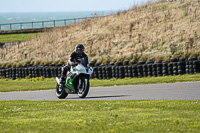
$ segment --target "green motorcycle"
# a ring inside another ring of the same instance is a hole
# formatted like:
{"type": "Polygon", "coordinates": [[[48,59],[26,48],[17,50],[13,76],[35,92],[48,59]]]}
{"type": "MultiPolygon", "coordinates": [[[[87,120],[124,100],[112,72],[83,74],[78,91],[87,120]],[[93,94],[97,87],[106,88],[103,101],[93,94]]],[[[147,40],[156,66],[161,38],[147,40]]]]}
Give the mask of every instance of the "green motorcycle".
{"type": "Polygon", "coordinates": [[[74,67],[72,66],[70,70],[70,72],[68,72],[66,80],[66,87],[62,88],[60,82],[59,78],[57,76],[56,79],[57,84],[56,89],[56,96],[60,99],[65,99],[68,95],[69,94],[79,94],[77,95],[81,98],[85,98],[87,95],[89,91],[90,84],[89,81],[90,77],[93,72],[93,68],[91,67],[86,67],[80,63],[80,64],[74,67]]]}

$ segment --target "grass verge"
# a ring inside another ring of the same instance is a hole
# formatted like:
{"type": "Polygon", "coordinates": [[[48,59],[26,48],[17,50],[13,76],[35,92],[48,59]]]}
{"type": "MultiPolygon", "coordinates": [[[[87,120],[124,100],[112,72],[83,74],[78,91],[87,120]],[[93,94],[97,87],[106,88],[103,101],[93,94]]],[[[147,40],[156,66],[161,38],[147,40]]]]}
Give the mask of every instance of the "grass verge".
{"type": "Polygon", "coordinates": [[[166,100],[143,100],[141,101],[39,101],[0,101],[0,132],[69,132],[81,132],[79,133],[88,132],[88,133],[95,132],[125,132],[123,133],[132,132],[199,132],[200,128],[200,106],[200,101],[166,100]]]}
{"type": "MultiPolygon", "coordinates": [[[[192,75],[187,75],[169,76],[155,77],[135,78],[114,79],[106,80],[90,79],[90,87],[108,86],[112,86],[117,85],[117,86],[124,85],[129,85],[148,84],[167,83],[183,82],[200,81],[200,73],[192,75]]],[[[36,77],[38,78],[26,79],[19,79],[15,80],[7,79],[0,79],[0,92],[20,91],[27,91],[42,90],[55,89],[56,85],[56,82],[54,78],[49,78],[49,79],[41,77],[36,77]]]]}
{"type": "Polygon", "coordinates": [[[27,41],[28,39],[36,37],[37,34],[42,34],[40,33],[25,33],[21,34],[10,34],[0,35],[0,43],[13,42],[23,41],[27,41]]]}

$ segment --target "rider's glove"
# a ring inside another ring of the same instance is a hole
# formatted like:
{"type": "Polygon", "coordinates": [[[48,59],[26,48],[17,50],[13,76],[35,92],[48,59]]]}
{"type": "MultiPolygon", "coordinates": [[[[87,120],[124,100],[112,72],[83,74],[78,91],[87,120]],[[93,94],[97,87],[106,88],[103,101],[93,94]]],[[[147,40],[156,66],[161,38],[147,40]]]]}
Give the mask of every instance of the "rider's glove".
{"type": "Polygon", "coordinates": [[[80,64],[82,62],[78,60],[77,59],[77,63],[80,64]]]}
{"type": "Polygon", "coordinates": [[[75,66],[77,65],[73,62],[71,62],[71,66],[75,66]]]}

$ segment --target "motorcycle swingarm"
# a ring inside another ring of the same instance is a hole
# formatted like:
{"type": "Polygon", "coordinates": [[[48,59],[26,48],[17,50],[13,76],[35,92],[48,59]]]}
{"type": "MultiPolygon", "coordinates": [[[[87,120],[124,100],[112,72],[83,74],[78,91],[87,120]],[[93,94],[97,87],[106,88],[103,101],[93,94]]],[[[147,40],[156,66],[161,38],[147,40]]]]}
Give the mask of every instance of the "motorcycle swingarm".
{"type": "Polygon", "coordinates": [[[71,94],[77,94],[77,91],[72,90],[68,88],[65,88],[66,93],[71,94]]]}

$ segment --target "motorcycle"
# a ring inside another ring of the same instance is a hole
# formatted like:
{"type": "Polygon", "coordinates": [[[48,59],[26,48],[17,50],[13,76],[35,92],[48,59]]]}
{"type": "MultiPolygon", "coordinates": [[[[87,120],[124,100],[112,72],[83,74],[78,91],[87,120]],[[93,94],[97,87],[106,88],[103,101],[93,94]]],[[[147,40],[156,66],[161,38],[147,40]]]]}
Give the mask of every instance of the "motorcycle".
{"type": "Polygon", "coordinates": [[[93,72],[93,68],[89,66],[84,65],[84,63],[80,63],[83,61],[79,61],[81,62],[76,65],[78,66],[71,66],[70,70],[67,74],[66,83],[66,87],[61,87],[60,81],[58,77],[56,77],[57,86],[56,87],[56,95],[59,99],[63,99],[67,97],[69,93],[70,94],[79,94],[77,95],[81,98],[85,98],[87,95],[89,91],[90,84],[89,80],[91,75],[93,72]]]}

